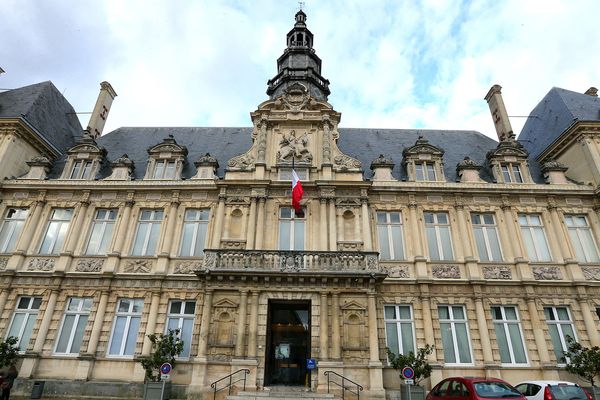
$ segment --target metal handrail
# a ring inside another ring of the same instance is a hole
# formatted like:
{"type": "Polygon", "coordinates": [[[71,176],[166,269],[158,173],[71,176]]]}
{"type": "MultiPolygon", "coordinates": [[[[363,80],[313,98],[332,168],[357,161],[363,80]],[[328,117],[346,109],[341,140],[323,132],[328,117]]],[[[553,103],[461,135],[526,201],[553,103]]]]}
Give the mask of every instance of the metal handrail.
{"type": "Polygon", "coordinates": [[[245,391],[246,385],[246,376],[250,373],[250,369],[241,369],[234,372],[214,382],[210,385],[213,390],[213,400],[215,400],[217,392],[228,388],[228,395],[231,395],[231,391],[234,384],[240,381],[244,382],[243,386],[243,390],[245,391]],[[217,384],[229,377],[229,382],[227,386],[217,389],[217,384]],[[244,373],[243,377],[233,381],[233,375],[243,371],[244,373]]]}
{"type": "Polygon", "coordinates": [[[356,395],[358,400],[360,399],[360,391],[364,390],[363,386],[333,371],[325,371],[324,374],[327,378],[327,393],[330,393],[330,383],[338,386],[342,388],[342,399],[345,399],[345,392],[346,390],[355,395],[356,395]],[[342,379],[342,383],[340,384],[337,382],[330,380],[330,374],[336,375],[342,379]],[[345,384],[346,380],[356,386],[356,391],[353,391],[352,388],[346,387],[345,384]]]}

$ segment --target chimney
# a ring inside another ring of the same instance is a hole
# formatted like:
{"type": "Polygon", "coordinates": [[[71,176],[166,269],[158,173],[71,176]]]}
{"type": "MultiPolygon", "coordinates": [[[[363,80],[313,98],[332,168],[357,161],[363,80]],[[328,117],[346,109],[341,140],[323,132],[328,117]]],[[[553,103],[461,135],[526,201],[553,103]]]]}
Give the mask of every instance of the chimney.
{"type": "Polygon", "coordinates": [[[515,138],[502,97],[501,90],[501,86],[497,85],[493,85],[489,90],[485,97],[490,109],[498,137],[500,142],[510,139],[514,139],[515,138]]]}
{"type": "Polygon", "coordinates": [[[117,95],[113,88],[108,82],[105,81],[100,84],[101,88],[98,98],[88,124],[87,130],[91,136],[95,139],[101,135],[105,125],[112,102],[117,95]]]}
{"type": "Polygon", "coordinates": [[[598,89],[594,87],[590,87],[590,88],[586,90],[584,94],[595,97],[598,97],[598,89]]]}

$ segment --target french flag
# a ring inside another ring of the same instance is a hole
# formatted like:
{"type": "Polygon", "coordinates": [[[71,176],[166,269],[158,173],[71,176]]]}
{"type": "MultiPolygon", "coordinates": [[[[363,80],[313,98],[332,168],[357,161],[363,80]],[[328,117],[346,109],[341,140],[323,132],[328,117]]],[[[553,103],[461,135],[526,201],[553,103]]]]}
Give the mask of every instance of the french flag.
{"type": "Polygon", "coordinates": [[[300,203],[304,193],[300,180],[295,170],[292,168],[292,205],[298,216],[302,213],[302,208],[300,203]]]}

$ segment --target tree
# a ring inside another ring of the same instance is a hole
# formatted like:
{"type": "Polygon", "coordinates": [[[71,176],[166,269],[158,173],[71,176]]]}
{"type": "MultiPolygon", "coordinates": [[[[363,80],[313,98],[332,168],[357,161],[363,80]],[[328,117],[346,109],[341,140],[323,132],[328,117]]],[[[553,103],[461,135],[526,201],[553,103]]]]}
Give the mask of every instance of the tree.
{"type": "Polygon", "coordinates": [[[145,371],[145,375],[146,381],[152,382],[156,382],[160,381],[160,366],[165,363],[170,363],[174,370],[175,367],[175,359],[183,350],[184,343],[178,336],[180,330],[168,330],[168,334],[158,334],[160,335],[151,334],[147,335],[152,344],[152,350],[150,355],[139,359],[145,371]]]}
{"type": "Polygon", "coordinates": [[[568,349],[565,353],[565,357],[563,357],[562,361],[567,363],[565,369],[569,372],[578,375],[590,383],[591,386],[594,386],[595,377],[600,375],[600,347],[595,346],[588,348],[582,345],[569,336],[567,336],[568,349]]]}
{"type": "Polygon", "coordinates": [[[396,354],[388,348],[387,351],[390,364],[393,368],[401,372],[404,367],[411,367],[414,371],[414,378],[415,384],[417,384],[431,375],[432,369],[427,360],[427,356],[433,353],[434,345],[426,344],[424,348],[418,348],[416,354],[411,351],[406,355],[400,354],[396,354]]]}
{"type": "Polygon", "coordinates": [[[5,368],[3,367],[15,365],[16,361],[18,357],[18,346],[17,348],[18,337],[11,336],[0,342],[0,368],[5,368]]]}

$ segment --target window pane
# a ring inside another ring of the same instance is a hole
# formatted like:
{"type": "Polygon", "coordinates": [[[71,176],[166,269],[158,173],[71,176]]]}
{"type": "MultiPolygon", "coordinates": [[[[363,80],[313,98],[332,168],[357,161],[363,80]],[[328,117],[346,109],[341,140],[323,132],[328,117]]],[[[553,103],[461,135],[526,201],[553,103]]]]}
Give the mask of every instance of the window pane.
{"type": "Polygon", "coordinates": [[[296,220],[294,226],[294,250],[304,250],[304,223],[305,222],[296,220]]]}
{"type": "Polygon", "coordinates": [[[479,227],[475,227],[474,230],[474,235],[476,243],[478,254],[481,261],[489,261],[489,257],[485,243],[485,240],[483,234],[483,229],[479,227]]]}
{"type": "Polygon", "coordinates": [[[55,247],[55,243],[59,233],[60,227],[60,223],[56,222],[51,222],[48,226],[47,231],[41,246],[40,251],[41,254],[51,254],[55,247]]]}
{"type": "Polygon", "coordinates": [[[113,234],[114,223],[105,223],[105,227],[104,234],[100,243],[100,245],[98,249],[97,254],[106,254],[113,234]]]}
{"type": "Polygon", "coordinates": [[[395,323],[386,323],[387,346],[390,350],[396,354],[399,354],[399,348],[398,337],[397,324],[395,323]]]}
{"type": "Polygon", "coordinates": [[[135,313],[141,313],[143,308],[143,300],[141,299],[134,299],[133,302],[132,312],[135,313]]]}
{"type": "Polygon", "coordinates": [[[433,260],[440,260],[441,256],[440,251],[438,247],[436,232],[434,227],[427,227],[426,232],[428,243],[430,259],[433,260]]]}
{"type": "Polygon", "coordinates": [[[19,348],[22,350],[26,350],[29,344],[30,338],[37,318],[37,314],[29,314],[27,317],[25,328],[21,337],[20,344],[19,348]]]}
{"type": "Polygon", "coordinates": [[[558,328],[556,324],[549,324],[548,329],[549,327],[549,332],[553,346],[553,349],[558,363],[563,363],[564,352],[562,346],[562,345],[558,331],[558,328]]]}
{"type": "Polygon", "coordinates": [[[421,164],[415,164],[416,180],[419,181],[424,181],[425,179],[423,169],[423,165],[421,164]]]}
{"type": "Polygon", "coordinates": [[[179,329],[179,323],[181,319],[179,318],[169,318],[167,324],[167,329],[173,331],[179,329]]]}
{"type": "Polygon", "coordinates": [[[384,315],[385,319],[396,319],[395,310],[396,308],[393,306],[384,306],[384,315]]]}
{"type": "Polygon", "coordinates": [[[145,239],[149,228],[149,224],[147,223],[141,223],[138,225],[138,229],[134,243],[133,254],[134,255],[143,255],[143,248],[145,239]]]}
{"type": "Polygon", "coordinates": [[[407,354],[412,351],[414,352],[415,350],[412,331],[412,323],[400,323],[401,329],[402,338],[401,336],[402,344],[403,354],[407,354]]]}
{"type": "Polygon", "coordinates": [[[427,163],[426,165],[425,163],[427,170],[427,179],[430,180],[436,180],[436,177],[434,168],[433,164],[427,163]]]}
{"type": "Polygon", "coordinates": [[[56,349],[56,353],[66,353],[68,349],[68,343],[73,329],[73,325],[76,317],[75,315],[66,315],[64,319],[63,327],[60,334],[56,349]]]}
{"type": "Polygon", "coordinates": [[[185,304],[185,314],[190,315],[194,315],[195,313],[195,301],[187,301],[185,304]]]}
{"type": "Polygon", "coordinates": [[[402,319],[411,319],[410,307],[408,306],[399,306],[398,308],[399,314],[399,318],[402,319]]]}
{"type": "Polygon", "coordinates": [[[497,232],[495,228],[487,228],[486,231],[489,242],[490,250],[491,248],[492,255],[491,259],[494,261],[501,261],[502,257],[500,247],[500,245],[497,232]]]}
{"type": "Polygon", "coordinates": [[[455,324],[457,342],[458,346],[460,361],[462,363],[471,363],[470,345],[467,332],[467,325],[463,323],[455,324]]]}
{"type": "Polygon", "coordinates": [[[511,339],[512,347],[515,358],[514,363],[526,363],[527,361],[525,351],[521,334],[520,328],[518,324],[508,324],[509,335],[511,339]]]}
{"type": "Polygon", "coordinates": [[[160,232],[160,224],[156,223],[152,223],[154,224],[151,224],[150,233],[146,250],[144,254],[145,255],[154,255],[156,250],[156,247],[158,240],[160,232]]]}
{"type": "Polygon", "coordinates": [[[449,319],[449,310],[447,306],[441,306],[438,308],[439,318],[440,320],[445,319],[443,320],[449,319]]]}
{"type": "Polygon", "coordinates": [[[180,357],[189,357],[190,353],[191,346],[191,342],[193,327],[193,319],[186,318],[183,322],[182,330],[180,334],[181,339],[184,343],[184,347],[183,351],[180,355],[180,357]]]}
{"type": "Polygon", "coordinates": [[[280,230],[279,235],[279,250],[290,250],[290,243],[291,239],[290,234],[291,221],[287,220],[280,220],[279,226],[280,230]]]}
{"type": "Polygon", "coordinates": [[[442,244],[443,254],[443,259],[445,260],[449,260],[453,259],[453,255],[450,236],[450,232],[449,227],[445,226],[446,227],[441,227],[439,228],[440,238],[442,244]]]}
{"type": "Polygon", "coordinates": [[[181,309],[182,303],[181,301],[172,301],[171,304],[170,313],[173,314],[179,314],[181,313],[181,309]]]}
{"type": "Polygon", "coordinates": [[[196,240],[194,251],[194,256],[202,256],[203,254],[205,245],[207,228],[209,226],[205,223],[198,223],[197,227],[196,240]]]}
{"type": "Polygon", "coordinates": [[[32,304],[31,309],[36,310],[38,310],[40,308],[41,302],[42,299],[39,297],[34,297],[33,300],[32,304]]]}
{"type": "Polygon", "coordinates": [[[113,330],[113,334],[111,343],[109,351],[109,354],[114,355],[119,355],[121,346],[123,339],[124,331],[127,317],[122,316],[118,316],[115,321],[115,324],[113,330]]]}
{"type": "Polygon", "coordinates": [[[537,261],[538,259],[535,249],[535,244],[534,246],[533,238],[529,229],[530,228],[522,228],[521,232],[522,234],[524,244],[527,251],[528,256],[531,261],[537,261]]]}
{"type": "Polygon", "coordinates": [[[393,245],[394,255],[394,259],[404,259],[403,249],[402,234],[401,226],[398,225],[391,226],[393,245]]]}
{"type": "Polygon", "coordinates": [[[545,236],[541,227],[539,228],[535,228],[536,241],[539,246],[538,250],[540,254],[540,261],[550,261],[551,259],[547,242],[545,236]]]}
{"type": "Polygon", "coordinates": [[[130,317],[130,323],[129,330],[127,333],[126,345],[125,346],[124,355],[133,355],[135,351],[135,347],[137,339],[138,329],[139,331],[140,317],[130,317]]]}
{"type": "Polygon", "coordinates": [[[77,324],[75,333],[70,351],[72,353],[79,353],[88,318],[88,315],[81,315],[77,324]]]}
{"type": "Polygon", "coordinates": [[[501,357],[501,363],[511,363],[511,358],[510,356],[508,339],[506,336],[506,333],[504,329],[504,324],[496,323],[494,325],[498,344],[501,357]]]}
{"type": "Polygon", "coordinates": [[[193,236],[196,224],[194,223],[185,223],[183,229],[183,235],[182,239],[181,252],[180,251],[181,256],[191,256],[192,248],[193,236]]]}
{"type": "Polygon", "coordinates": [[[466,318],[464,314],[464,308],[461,306],[453,306],[452,309],[453,315],[453,319],[457,320],[462,320],[466,319],[466,318]]]}
{"type": "Polygon", "coordinates": [[[390,250],[388,235],[387,225],[378,225],[377,228],[379,239],[380,251],[380,255],[381,259],[387,260],[391,259],[391,255],[390,250]]]}
{"type": "Polygon", "coordinates": [[[454,348],[453,339],[453,335],[450,323],[440,323],[442,340],[442,344],[444,352],[444,361],[447,363],[456,363],[456,358],[454,348]]]}
{"type": "MultiPolygon", "coordinates": [[[[8,332],[7,337],[11,337],[11,336],[15,337],[20,338],[20,332],[23,326],[27,314],[23,313],[15,313],[13,319],[11,326],[8,332]]],[[[20,345],[18,349],[23,350],[20,345]]]]}

